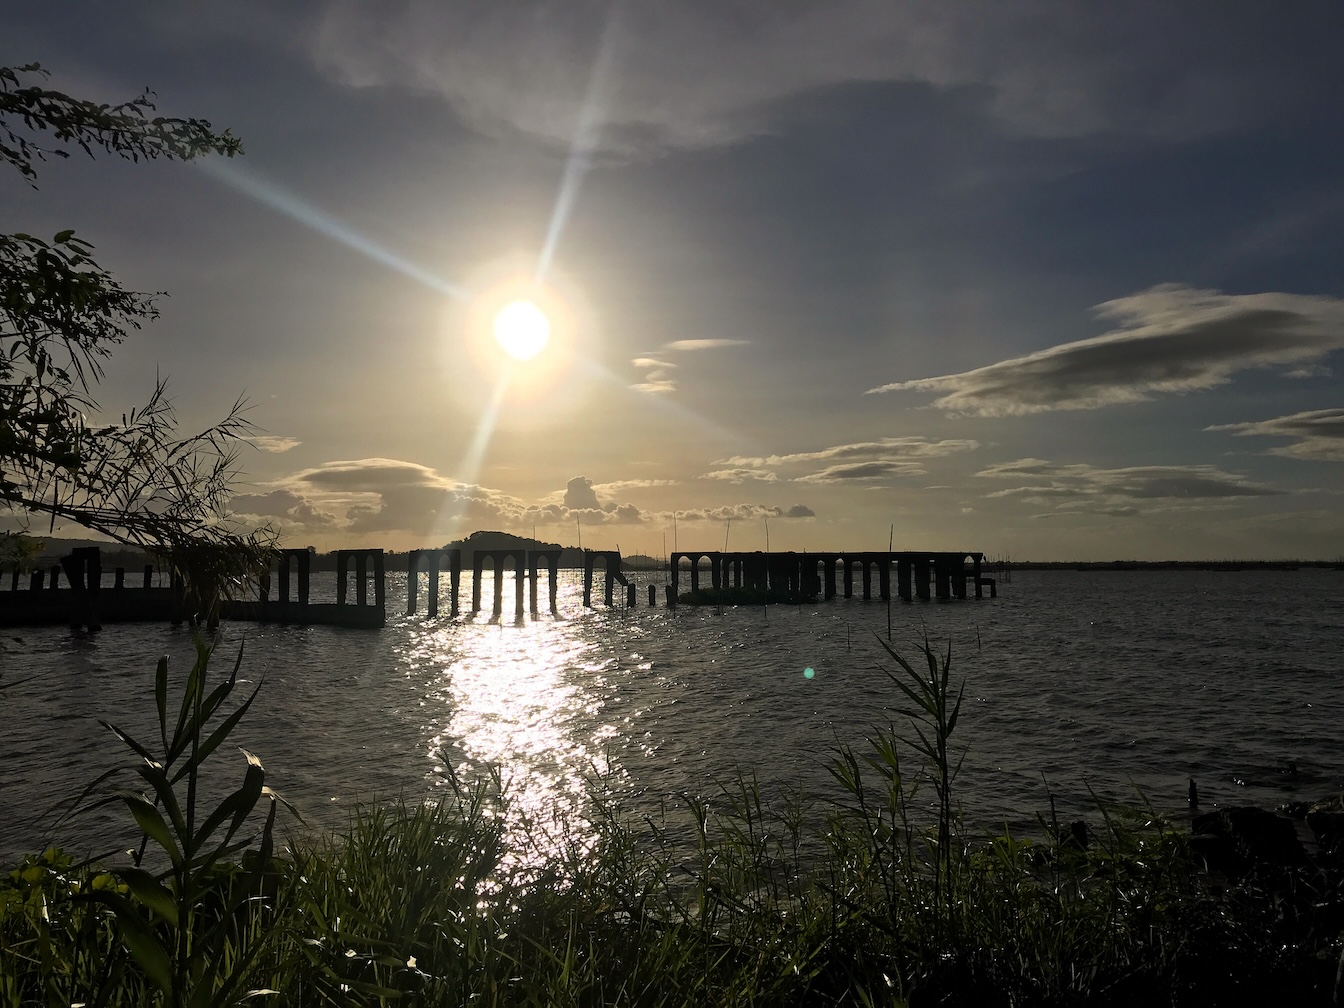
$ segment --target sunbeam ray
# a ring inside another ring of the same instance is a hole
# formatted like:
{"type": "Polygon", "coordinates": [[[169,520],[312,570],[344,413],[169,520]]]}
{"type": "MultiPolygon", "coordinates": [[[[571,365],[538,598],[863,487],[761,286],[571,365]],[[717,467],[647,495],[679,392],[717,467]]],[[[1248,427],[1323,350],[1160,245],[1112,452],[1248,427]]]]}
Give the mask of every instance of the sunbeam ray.
{"type": "Polygon", "coordinates": [[[275,184],[243,169],[237,164],[219,159],[207,159],[199,162],[200,169],[229,187],[254,199],[408,277],[457,300],[465,300],[468,296],[466,291],[376,243],[344,223],[275,184]]]}
{"type": "Polygon", "coordinates": [[[548,227],[546,238],[537,262],[535,276],[538,281],[543,280],[549,271],[562,233],[571,213],[596,149],[606,113],[608,84],[615,51],[616,3],[609,8],[603,33],[593,65],[586,94],[580,110],[573,139],[548,227]]]}
{"type": "MultiPolygon", "coordinates": [[[[476,485],[482,463],[492,437],[509,384],[510,374],[507,368],[500,376],[488,403],[480,413],[471,441],[463,455],[454,478],[459,484],[476,485]]],[[[464,516],[465,502],[459,500],[455,509],[443,515],[442,532],[446,537],[446,541],[456,538],[464,516]]]]}

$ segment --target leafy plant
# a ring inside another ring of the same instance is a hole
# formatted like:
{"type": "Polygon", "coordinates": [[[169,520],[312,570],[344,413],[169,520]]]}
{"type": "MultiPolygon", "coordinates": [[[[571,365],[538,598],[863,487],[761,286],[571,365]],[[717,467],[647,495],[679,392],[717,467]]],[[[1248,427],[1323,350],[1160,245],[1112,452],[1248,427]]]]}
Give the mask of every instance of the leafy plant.
{"type": "MultiPolygon", "coordinates": [[[[115,885],[83,884],[71,899],[112,914],[115,932],[157,1003],[178,1008],[216,1008],[259,993],[244,986],[266,947],[278,910],[273,861],[276,812],[282,801],[265,783],[265,770],[259,758],[243,749],[245,768],[242,783],[212,807],[203,800],[202,771],[207,760],[224,744],[255,701],[260,685],[226,714],[225,708],[237,687],[242,650],[225,680],[211,685],[207,671],[215,646],[198,636],[195,661],[186,677],[175,713],[169,706],[169,660],[161,658],[156,669],[154,692],[159,731],[158,743],[145,743],[115,725],[102,721],[139,759],[133,771],[139,787],[117,787],[108,794],[92,798],[125,776],[122,769],[111,770],[87,788],[76,813],[115,803],[125,807],[143,837],[129,864],[107,871],[115,885]],[[247,826],[264,802],[265,820],[255,835],[247,826]]],[[[121,972],[113,969],[104,979],[115,980],[121,972]]]]}

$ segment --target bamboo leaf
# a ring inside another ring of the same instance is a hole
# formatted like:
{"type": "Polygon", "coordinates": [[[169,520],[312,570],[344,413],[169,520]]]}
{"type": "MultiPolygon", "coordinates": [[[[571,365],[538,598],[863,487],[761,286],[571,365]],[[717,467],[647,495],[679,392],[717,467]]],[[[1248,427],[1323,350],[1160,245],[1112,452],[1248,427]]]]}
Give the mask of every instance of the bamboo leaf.
{"type": "Polygon", "coordinates": [[[250,696],[220,724],[198,748],[191,758],[176,771],[172,779],[175,782],[197,767],[225,741],[246,713],[258,694],[262,684],[258,684],[250,696]]]}
{"type": "Polygon", "coordinates": [[[156,666],[155,685],[155,700],[163,746],[165,751],[169,749],[167,733],[167,700],[168,678],[168,660],[166,656],[160,658],[156,666]]]}
{"type": "Polygon", "coordinates": [[[178,909],[171,892],[146,871],[138,868],[127,868],[116,872],[117,876],[124,881],[137,900],[174,926],[178,924],[178,909]]]}
{"type": "Polygon", "coordinates": [[[157,809],[141,795],[123,791],[120,796],[143,833],[157,843],[170,857],[175,865],[181,864],[183,855],[172,833],[157,809]]]}

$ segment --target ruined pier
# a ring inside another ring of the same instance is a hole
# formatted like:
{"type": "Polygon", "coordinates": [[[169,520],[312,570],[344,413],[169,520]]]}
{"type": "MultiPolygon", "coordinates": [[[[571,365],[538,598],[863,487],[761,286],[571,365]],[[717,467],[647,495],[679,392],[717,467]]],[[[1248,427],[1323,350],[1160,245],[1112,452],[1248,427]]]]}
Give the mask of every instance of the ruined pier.
{"type": "MultiPolygon", "coordinates": [[[[681,551],[670,554],[663,603],[675,608],[686,584],[690,602],[733,602],[728,592],[753,592],[766,601],[828,601],[837,597],[891,600],[893,580],[902,601],[947,601],[996,595],[995,579],[982,576],[983,554],[971,552],[883,552],[789,553],[681,551]]],[[[79,548],[48,569],[10,573],[8,591],[0,590],[0,626],[67,625],[96,630],[105,622],[181,622],[189,619],[182,582],[147,567],[130,575],[118,567],[108,587],[97,547],[79,548]]],[[[252,598],[223,602],[219,614],[222,619],[263,623],[377,628],[386,625],[386,555],[382,549],[338,550],[335,554],[335,602],[312,601],[313,552],[302,549],[276,549],[267,571],[258,577],[252,598]]],[[[492,619],[502,618],[506,582],[512,579],[514,620],[540,616],[540,582],[544,573],[548,581],[547,612],[558,616],[559,547],[534,550],[518,547],[474,551],[471,561],[472,587],[470,610],[473,617],[482,613],[486,568],[492,572],[492,619]]],[[[406,616],[416,616],[425,589],[425,616],[436,619],[444,608],[442,574],[448,573],[446,609],[450,619],[459,617],[463,558],[461,549],[421,549],[408,553],[406,616]]],[[[630,609],[638,605],[637,588],[626,579],[619,551],[583,550],[583,607],[592,607],[600,576],[602,604],[617,606],[617,584],[625,588],[620,602],[630,609]]],[[[659,604],[658,584],[649,584],[648,606],[659,604]]]]}
{"type": "Polygon", "coordinates": [[[856,572],[860,580],[863,600],[873,599],[873,579],[876,574],[878,598],[890,601],[892,574],[896,575],[897,593],[903,602],[965,600],[972,591],[975,598],[982,598],[986,587],[994,598],[997,592],[995,579],[982,576],[983,554],[978,552],[842,552],[834,553],[682,551],[670,554],[672,597],[680,594],[681,575],[688,573],[692,597],[705,590],[700,577],[708,572],[711,590],[716,596],[729,590],[757,591],[773,599],[835,599],[842,590],[844,599],[854,598],[856,572]]]}

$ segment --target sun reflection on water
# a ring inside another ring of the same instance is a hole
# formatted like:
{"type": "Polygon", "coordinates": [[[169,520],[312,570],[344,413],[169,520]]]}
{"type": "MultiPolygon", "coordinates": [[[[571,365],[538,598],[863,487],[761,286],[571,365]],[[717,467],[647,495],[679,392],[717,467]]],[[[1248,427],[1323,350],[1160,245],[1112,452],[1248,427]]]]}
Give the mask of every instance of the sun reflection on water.
{"type": "Polygon", "coordinates": [[[545,618],[518,623],[479,623],[464,634],[461,624],[428,629],[416,638],[406,659],[425,674],[429,776],[435,788],[448,788],[457,780],[469,785],[491,780],[496,773],[502,787],[510,850],[521,860],[539,863],[563,852],[585,849],[596,838],[588,816],[594,783],[621,789],[627,776],[606,745],[618,741],[620,728],[603,720],[615,661],[569,621],[545,618]]]}

